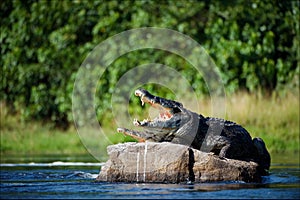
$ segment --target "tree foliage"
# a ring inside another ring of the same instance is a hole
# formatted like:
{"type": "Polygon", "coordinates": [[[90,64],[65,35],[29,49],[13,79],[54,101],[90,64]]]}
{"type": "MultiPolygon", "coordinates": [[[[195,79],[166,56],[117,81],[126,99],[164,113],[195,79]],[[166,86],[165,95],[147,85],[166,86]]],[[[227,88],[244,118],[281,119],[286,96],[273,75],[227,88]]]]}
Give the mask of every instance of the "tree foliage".
{"type": "MultiPolygon", "coordinates": [[[[299,3],[295,1],[275,1],[271,0],[249,1],[238,0],[232,1],[175,1],[169,0],[159,1],[39,1],[6,0],[0,3],[1,9],[1,34],[0,38],[1,46],[1,100],[5,102],[12,112],[20,112],[25,118],[50,120],[59,125],[67,125],[72,119],[71,107],[72,107],[71,97],[77,70],[87,55],[97,44],[114,35],[129,29],[143,27],[159,27],[173,29],[188,35],[201,44],[213,58],[221,73],[227,91],[232,92],[242,89],[254,92],[258,89],[268,91],[281,90],[285,84],[297,83],[299,72],[299,3]]],[[[105,78],[99,85],[103,95],[98,97],[102,104],[102,108],[110,109],[110,95],[119,77],[132,67],[145,63],[155,62],[173,66],[185,76],[191,83],[195,90],[206,94],[205,83],[198,74],[193,72],[189,64],[177,56],[164,52],[145,50],[130,53],[120,58],[113,63],[114,67],[110,68],[104,74],[105,78]]],[[[100,116],[104,115],[105,110],[97,111],[100,116]]]]}

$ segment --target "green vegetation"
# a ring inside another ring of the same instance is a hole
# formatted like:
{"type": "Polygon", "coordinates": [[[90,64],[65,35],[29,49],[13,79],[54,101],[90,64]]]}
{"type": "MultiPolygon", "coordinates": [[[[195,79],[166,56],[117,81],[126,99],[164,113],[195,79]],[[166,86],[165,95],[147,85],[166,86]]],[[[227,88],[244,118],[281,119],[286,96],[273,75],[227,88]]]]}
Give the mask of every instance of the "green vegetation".
{"type": "MultiPolygon", "coordinates": [[[[171,0],[129,1],[65,1],[5,0],[0,3],[1,82],[0,87],[1,117],[1,153],[15,153],[19,152],[30,153],[38,152],[77,153],[86,153],[73,125],[72,104],[72,95],[75,78],[81,64],[93,48],[106,39],[126,30],[142,27],[160,27],[178,31],[191,37],[204,47],[217,65],[228,96],[227,118],[243,125],[255,136],[263,137],[272,152],[283,151],[297,151],[299,147],[299,78],[300,64],[299,42],[300,34],[299,18],[300,10],[298,1],[255,0],[251,1],[240,0],[224,1],[175,1],[171,0]]],[[[154,49],[142,49],[122,56],[112,63],[104,73],[96,88],[96,111],[98,120],[108,133],[110,140],[115,143],[130,139],[114,134],[116,126],[112,118],[111,96],[121,76],[134,67],[147,63],[160,63],[171,67],[184,76],[199,96],[203,97],[201,104],[206,105],[210,102],[206,85],[203,79],[186,60],[176,55],[154,49]]],[[[139,101],[135,99],[130,102],[130,111],[141,113],[142,109],[134,106],[139,101]]],[[[167,90],[155,90],[155,86],[149,86],[149,90],[160,91],[156,95],[172,97],[167,90]]],[[[208,113],[203,105],[202,113],[208,113]]]]}
{"type": "MultiPolygon", "coordinates": [[[[298,77],[300,56],[299,51],[299,4],[295,1],[246,1],[242,0],[224,1],[175,1],[171,0],[161,1],[39,1],[6,0],[0,4],[1,8],[0,16],[1,22],[1,56],[0,60],[2,85],[0,85],[1,95],[0,100],[5,101],[10,113],[20,113],[23,118],[29,119],[50,121],[58,126],[66,128],[73,123],[72,116],[72,93],[77,71],[89,52],[102,41],[120,32],[139,27],[158,27],[167,28],[181,32],[191,37],[204,47],[212,57],[220,70],[221,76],[227,91],[231,93],[236,92],[242,89],[254,93],[260,88],[266,96],[274,91],[280,91],[284,86],[299,87],[298,77]]],[[[147,63],[158,63],[165,64],[173,68],[185,77],[199,94],[207,94],[208,92],[204,82],[188,63],[178,56],[164,52],[150,49],[132,52],[117,59],[104,74],[105,81],[99,82],[97,98],[102,107],[96,107],[100,123],[107,112],[111,112],[110,96],[117,82],[121,76],[133,67],[147,63]]]]}

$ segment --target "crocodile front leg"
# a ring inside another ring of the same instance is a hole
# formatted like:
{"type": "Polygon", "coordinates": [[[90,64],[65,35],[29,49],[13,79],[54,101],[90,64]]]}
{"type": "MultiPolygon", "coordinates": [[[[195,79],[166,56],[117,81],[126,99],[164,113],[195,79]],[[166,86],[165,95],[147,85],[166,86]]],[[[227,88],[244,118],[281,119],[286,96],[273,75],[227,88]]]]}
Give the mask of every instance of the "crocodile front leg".
{"type": "Polygon", "coordinates": [[[220,158],[223,159],[228,158],[228,153],[231,146],[230,144],[227,144],[221,148],[219,155],[220,158]]]}

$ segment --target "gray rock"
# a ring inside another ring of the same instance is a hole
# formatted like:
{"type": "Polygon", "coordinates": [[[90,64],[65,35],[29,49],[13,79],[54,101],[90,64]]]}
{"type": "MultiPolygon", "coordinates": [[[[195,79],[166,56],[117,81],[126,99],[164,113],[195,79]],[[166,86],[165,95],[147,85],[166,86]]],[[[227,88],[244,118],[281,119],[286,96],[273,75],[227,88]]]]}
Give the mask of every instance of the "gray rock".
{"type": "Polygon", "coordinates": [[[180,183],[193,182],[232,181],[261,182],[261,175],[258,169],[258,164],[254,162],[248,162],[224,158],[222,159],[210,153],[206,153],[183,145],[165,142],[160,143],[148,142],[143,143],[126,143],[108,146],[107,148],[109,159],[102,168],[96,180],[98,181],[117,182],[134,182],[157,183],[180,183]]]}

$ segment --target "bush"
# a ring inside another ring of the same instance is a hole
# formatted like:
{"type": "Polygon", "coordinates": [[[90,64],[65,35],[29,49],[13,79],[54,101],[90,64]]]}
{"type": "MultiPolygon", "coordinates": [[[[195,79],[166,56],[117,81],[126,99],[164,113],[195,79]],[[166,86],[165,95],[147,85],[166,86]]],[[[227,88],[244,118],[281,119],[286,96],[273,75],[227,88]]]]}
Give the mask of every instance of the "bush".
{"type": "MultiPolygon", "coordinates": [[[[254,92],[259,89],[268,93],[281,89],[287,84],[296,83],[299,88],[299,82],[295,81],[299,74],[299,3],[295,1],[246,1],[238,0],[226,2],[219,1],[123,1],[36,1],[6,0],[1,3],[1,64],[1,100],[6,102],[12,113],[20,111],[25,119],[34,119],[49,120],[60,126],[67,127],[72,119],[71,107],[72,107],[71,97],[77,70],[89,52],[98,44],[109,37],[126,30],[139,27],[150,26],[167,28],[179,31],[190,36],[204,46],[208,52],[214,59],[221,72],[222,78],[228,92],[234,92],[243,89],[254,92]]],[[[175,67],[191,82],[193,87],[200,93],[207,93],[204,81],[197,74],[192,71],[191,67],[177,56],[146,50],[131,53],[113,63],[113,67],[105,73],[105,81],[99,84],[101,91],[98,101],[103,103],[105,111],[109,110],[110,95],[119,77],[131,67],[145,63],[156,62],[175,67]]],[[[98,110],[100,122],[103,112],[98,110]]]]}

